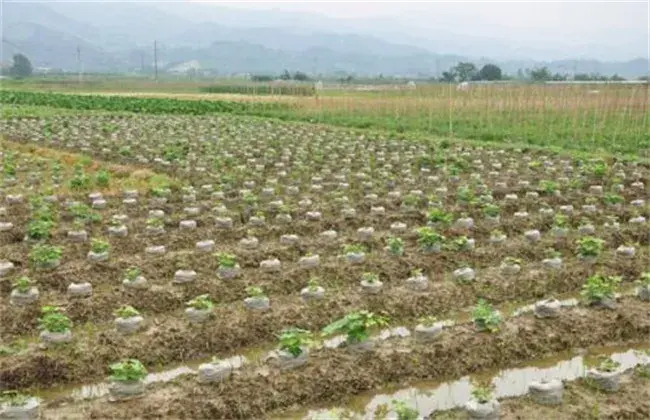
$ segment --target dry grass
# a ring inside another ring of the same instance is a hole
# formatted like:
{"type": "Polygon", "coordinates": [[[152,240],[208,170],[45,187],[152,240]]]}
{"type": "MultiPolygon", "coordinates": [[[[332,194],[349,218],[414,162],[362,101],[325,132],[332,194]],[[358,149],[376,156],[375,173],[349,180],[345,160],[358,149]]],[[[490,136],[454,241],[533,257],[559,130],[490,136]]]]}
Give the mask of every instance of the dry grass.
{"type": "MultiPolygon", "coordinates": [[[[93,178],[101,170],[107,170],[111,175],[110,185],[106,187],[95,186],[94,190],[110,195],[119,195],[126,189],[134,189],[143,192],[155,185],[169,181],[169,177],[157,173],[149,169],[136,166],[102,162],[83,154],[71,153],[51,148],[36,146],[32,144],[25,144],[0,138],[0,145],[2,150],[11,150],[19,153],[61,162],[64,166],[64,170],[71,174],[73,169],[77,165],[82,165],[86,174],[93,178]]],[[[52,191],[57,194],[71,194],[68,185],[64,183],[52,191]]]]}

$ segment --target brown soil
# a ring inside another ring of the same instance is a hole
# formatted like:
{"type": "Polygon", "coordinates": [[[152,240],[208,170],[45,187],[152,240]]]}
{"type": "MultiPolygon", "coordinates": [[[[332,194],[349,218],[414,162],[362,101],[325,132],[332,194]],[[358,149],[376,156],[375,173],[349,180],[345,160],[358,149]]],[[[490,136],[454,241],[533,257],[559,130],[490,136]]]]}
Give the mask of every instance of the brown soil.
{"type": "MultiPolygon", "coordinates": [[[[480,244],[474,252],[445,251],[429,257],[418,251],[414,233],[405,234],[406,254],[400,258],[387,258],[383,250],[386,235],[382,232],[370,245],[369,261],[362,267],[340,264],[336,257],[344,243],[353,243],[357,227],[371,225],[386,231],[393,220],[371,220],[363,217],[353,223],[334,219],[329,226],[298,221],[290,227],[271,226],[256,233],[261,242],[259,250],[247,251],[238,247],[238,241],[246,235],[247,227],[239,226],[229,233],[217,230],[211,217],[206,214],[196,217],[199,227],[197,231],[184,232],[177,229],[183,204],[173,203],[168,208],[167,235],[154,239],[143,232],[148,208],[145,204],[133,212],[127,224],[130,234],[125,238],[108,238],[112,245],[111,259],[105,263],[87,264],[88,244],[74,244],[66,240],[66,232],[72,226],[64,220],[51,241],[65,246],[62,264],[56,270],[30,272],[28,264],[29,245],[22,241],[28,213],[27,205],[9,207],[9,218],[16,226],[12,231],[0,233],[0,254],[38,282],[42,296],[41,302],[65,305],[75,324],[110,322],[114,310],[121,304],[131,304],[147,315],[157,315],[182,308],[185,302],[200,294],[208,293],[216,303],[230,304],[242,301],[246,286],[259,285],[272,297],[296,296],[311,276],[318,276],[328,290],[346,296],[342,303],[335,301],[337,294],[328,298],[329,305],[347,307],[345,301],[361,302],[357,284],[363,271],[375,271],[388,289],[376,303],[374,298],[365,299],[373,310],[384,310],[391,315],[406,317],[445,313],[454,308],[472,305],[479,296],[497,303],[512,300],[528,300],[577,290],[588,276],[596,272],[623,276],[627,280],[635,279],[645,270],[650,250],[642,247],[634,260],[604,256],[599,264],[592,266],[567,258],[564,269],[554,275],[536,270],[540,267],[527,265],[520,276],[505,277],[490,268],[509,255],[528,261],[538,260],[546,248],[553,246],[558,250],[574,252],[574,235],[559,242],[547,234],[539,244],[532,246],[519,239],[510,240],[506,245],[497,247],[482,243],[490,232],[479,224],[473,235],[480,244]],[[193,252],[196,240],[217,238],[217,251],[235,251],[244,272],[236,282],[216,280],[217,259],[213,255],[193,252]],[[434,284],[434,295],[421,298],[421,305],[401,304],[391,290],[409,276],[410,270],[421,268],[434,284]],[[139,266],[150,283],[159,288],[143,292],[125,292],[121,286],[122,274],[129,266],[139,266]],[[464,286],[448,282],[443,273],[448,273],[464,263],[478,270],[478,282],[464,286]],[[95,289],[94,298],[67,303],[66,289],[70,281],[90,281],[95,289]],[[178,268],[192,268],[198,272],[196,284],[180,287],[169,287],[174,273],[178,268]],[[321,254],[322,266],[314,270],[298,269],[296,261],[308,251],[321,254]],[[261,274],[258,268],[261,260],[278,257],[284,266],[282,275],[261,274]],[[340,231],[340,238],[334,244],[324,244],[318,238],[318,233],[332,226],[340,231]],[[303,240],[297,248],[279,245],[280,234],[296,232],[303,240]],[[144,247],[162,243],[166,245],[169,254],[161,257],[143,256],[144,247]]],[[[36,331],[37,310],[11,307],[7,301],[1,301],[0,309],[9,316],[0,337],[10,339],[36,331]]],[[[601,233],[610,249],[625,243],[650,243],[650,225],[636,229],[624,229],[617,233],[601,233]]],[[[105,236],[105,224],[87,226],[90,237],[105,236]]],[[[412,221],[402,215],[394,215],[414,226],[424,224],[424,216],[417,212],[412,221]]],[[[11,279],[0,279],[0,292],[10,293],[11,279]]],[[[110,208],[104,211],[105,219],[121,212],[120,208],[110,208]]],[[[517,239],[519,227],[506,225],[512,236],[517,239]]],[[[108,203],[120,201],[114,196],[108,203]]]]}
{"type": "MultiPolygon", "coordinates": [[[[620,344],[650,338],[650,319],[647,305],[627,298],[615,312],[581,309],[567,311],[554,321],[538,320],[533,317],[516,318],[507,322],[502,331],[496,334],[476,333],[471,325],[462,325],[444,333],[440,340],[428,346],[412,345],[402,346],[398,343],[382,345],[376,354],[352,355],[342,350],[326,350],[314,351],[310,363],[304,368],[288,373],[272,372],[261,376],[259,369],[247,369],[224,384],[200,387],[193,379],[180,379],[169,385],[162,384],[152,387],[145,398],[112,406],[101,400],[67,406],[61,410],[70,414],[70,407],[88,414],[89,418],[123,418],[125,412],[132,418],[262,418],[277,410],[285,410],[297,405],[313,405],[327,402],[344,403],[349,396],[377,388],[386,383],[399,383],[443,377],[459,377],[469,372],[509,366],[525,361],[544,357],[573,348],[580,348],[616,342],[620,344]]],[[[54,407],[49,413],[52,418],[62,418],[54,407]]],[[[178,341],[168,340],[166,345],[172,348],[178,345],[178,341]]],[[[151,346],[148,351],[156,351],[161,345],[151,346]]],[[[103,348],[107,349],[111,347],[108,343],[103,348]]]]}
{"type": "MultiPolygon", "coordinates": [[[[5,387],[25,387],[72,381],[79,377],[75,371],[80,368],[85,376],[95,377],[103,374],[108,364],[120,357],[136,357],[149,366],[179,362],[232,351],[242,347],[256,346],[275,340],[275,334],[288,326],[297,326],[316,331],[352,310],[364,308],[406,322],[425,315],[451,316],[463,307],[471,307],[480,296],[497,303],[543,298],[554,294],[578,291],[592,268],[579,264],[567,266],[562,275],[552,276],[538,270],[515,277],[504,277],[495,272],[483,276],[480,280],[466,286],[435,278],[427,294],[412,293],[398,284],[406,278],[407,272],[389,279],[385,289],[380,295],[368,296],[362,294],[353,286],[331,290],[326,299],[306,306],[297,295],[297,284],[293,296],[271,294],[272,310],[263,314],[255,314],[245,311],[241,302],[243,290],[225,287],[222,282],[204,280],[195,285],[155,287],[144,291],[125,291],[116,286],[112,286],[89,299],[70,300],[67,305],[64,297],[44,301],[63,304],[77,326],[74,331],[78,350],[62,349],[50,355],[61,362],[73,358],[76,362],[57,374],[53,372],[45,378],[20,373],[30,370],[43,355],[36,349],[17,356],[18,362],[12,357],[0,359],[0,377],[5,387]],[[215,308],[213,319],[198,329],[187,324],[181,311],[186,301],[203,293],[210,293],[213,297],[223,295],[240,299],[215,308]],[[111,325],[102,322],[112,322],[112,313],[121,304],[130,304],[142,310],[148,325],[147,330],[127,339],[114,332],[111,325]],[[89,356],[78,355],[89,349],[93,349],[89,356]]],[[[8,318],[4,329],[21,333],[35,329],[39,313],[36,307],[25,308],[7,307],[8,318]]],[[[352,273],[344,266],[335,264],[323,267],[338,278],[358,279],[362,273],[352,273]]],[[[259,279],[248,277],[241,280],[244,284],[260,284],[259,279]]],[[[62,285],[67,276],[60,277],[62,285]]]]}
{"type": "MultiPolygon", "coordinates": [[[[483,223],[481,210],[456,204],[456,186],[452,185],[444,198],[446,211],[466,212],[478,222],[471,235],[478,243],[474,252],[445,251],[435,255],[424,255],[417,249],[415,232],[405,233],[406,256],[391,259],[383,250],[391,222],[402,221],[412,228],[426,224],[425,207],[409,213],[400,209],[398,200],[380,199],[387,212],[385,218],[370,217],[362,186],[352,183],[346,194],[357,209],[358,218],[344,221],[330,195],[302,192],[299,197],[279,196],[296,209],[297,200],[308,195],[325,218],[322,222],[305,222],[303,211],[293,210],[294,224],[277,227],[263,201],[259,206],[266,212],[268,227],[253,230],[260,241],[259,250],[241,251],[237,242],[247,234],[247,215],[234,187],[223,201],[235,214],[235,229],[226,233],[216,229],[210,210],[216,201],[200,190],[195,203],[183,203],[178,188],[181,180],[195,185],[219,183],[211,171],[186,173],[176,165],[136,164],[113,147],[106,151],[95,147],[87,153],[116,164],[109,167],[121,186],[137,186],[141,194],[139,207],[124,208],[118,188],[103,191],[108,200],[103,222],[88,226],[89,237],[106,237],[106,221],[114,214],[128,213],[128,238],[108,238],[112,246],[110,261],[91,265],[85,260],[89,244],[69,244],[65,234],[73,224],[65,211],[50,243],[64,246],[63,264],[54,271],[33,271],[28,265],[29,244],[22,242],[30,211],[28,204],[8,207],[7,218],[16,228],[0,235],[0,254],[38,282],[42,304],[62,305],[75,323],[73,344],[44,352],[31,343],[25,352],[0,358],[0,389],[36,387],[103,380],[110,363],[126,357],[139,359],[149,368],[191,361],[214,355],[230,355],[275,342],[277,332],[292,325],[316,331],[331,321],[355,309],[367,309],[390,316],[394,321],[410,325],[416,317],[426,315],[451,316],[483,297],[494,303],[510,304],[578,291],[588,276],[598,272],[623,276],[626,282],[638,278],[650,259],[650,224],[632,228],[625,224],[619,233],[597,231],[608,249],[595,266],[574,259],[576,234],[559,241],[548,234],[551,222],[537,214],[539,200],[524,200],[502,207],[503,230],[510,238],[503,247],[487,245],[491,227],[483,223]],[[167,235],[153,238],[143,232],[149,209],[146,186],[157,172],[172,175],[176,180],[170,202],[164,206],[167,235]],[[214,238],[217,251],[235,252],[243,270],[242,277],[229,282],[216,279],[217,259],[211,254],[194,253],[195,241],[214,238]],[[356,228],[373,225],[378,235],[369,245],[368,261],[361,267],[342,264],[336,257],[344,244],[357,243],[356,228]],[[112,326],[113,311],[122,304],[131,304],[144,314],[146,330],[127,338],[117,334],[112,326]],[[182,310],[186,301],[206,292],[218,304],[213,319],[200,328],[187,325],[182,310]],[[272,310],[262,314],[245,311],[241,302],[247,285],[262,286],[271,299],[272,310]],[[124,291],[121,285],[123,271],[130,266],[140,266],[152,287],[145,291],[124,291]],[[305,306],[297,294],[311,276],[318,276],[328,293],[325,300],[305,306]],[[432,281],[427,294],[408,292],[400,286],[413,268],[422,268],[432,281]],[[360,294],[357,285],[363,271],[375,271],[386,286],[381,295],[369,297],[360,294]],[[565,268],[554,274],[541,270],[538,263],[549,246],[565,255],[565,268]],[[506,256],[521,258],[525,262],[521,275],[504,278],[494,267],[506,256]],[[71,281],[91,281],[95,292],[91,299],[72,300],[65,293],[71,281]],[[470,285],[455,284],[448,274],[465,263],[477,270],[478,279],[470,285]],[[186,286],[171,285],[175,269],[190,268],[198,272],[198,281],[186,286]],[[319,253],[322,266],[314,270],[300,270],[296,261],[307,252],[319,253]],[[259,272],[259,262],[275,256],[282,261],[283,273],[274,275],[259,272]],[[613,251],[620,244],[639,243],[635,259],[614,258],[613,251]],[[542,230],[543,240],[534,246],[520,237],[530,227],[542,230]],[[299,247],[280,246],[280,234],[295,233],[302,237],[299,247]],[[169,254],[154,258],[143,255],[145,246],[164,244],[169,254]],[[323,244],[317,234],[327,229],[336,229],[340,237],[332,244],[323,244]],[[197,220],[197,231],[179,231],[178,224],[184,217],[197,220]],[[202,207],[200,216],[183,217],[185,207],[202,207]],[[514,211],[529,210],[531,217],[525,221],[512,218],[514,211]]],[[[351,395],[391,383],[462,375],[477,370],[503,367],[571,349],[615,342],[623,344],[650,339],[650,315],[647,304],[626,298],[614,313],[579,309],[564,312],[557,322],[541,321],[529,317],[509,320],[504,331],[496,335],[477,334],[466,324],[446,332],[437,343],[427,346],[384,345],[377,355],[350,356],[344,351],[315,351],[310,366],[291,373],[260,375],[252,368],[220,386],[197,386],[193,379],[182,379],[169,384],[152,386],[146,399],[111,406],[104,401],[49,406],[45,418],[126,418],[216,418],[259,418],[294,407],[345,400],[351,395]]],[[[35,335],[38,310],[13,308],[5,299],[0,304],[3,321],[0,339],[4,342],[35,335]]],[[[71,164],[80,161],[80,155],[26,145],[21,138],[11,147],[71,164]]],[[[577,188],[559,197],[542,197],[550,205],[574,204],[577,208],[590,196],[577,188]]],[[[623,221],[630,217],[630,207],[620,211],[611,209],[589,216],[598,227],[605,221],[605,214],[616,214],[623,221]]],[[[269,161],[265,170],[249,175],[259,186],[277,175],[269,161]]],[[[130,142],[134,154],[152,155],[145,142],[130,142]]],[[[88,203],[87,192],[62,191],[66,197],[88,203]]],[[[526,177],[535,186],[545,174],[529,172],[526,177]]],[[[0,292],[7,296],[12,279],[1,279],[0,292]]],[[[622,194],[628,202],[639,195],[628,188],[622,194]]],[[[520,192],[516,177],[511,178],[509,192],[520,192]]],[[[578,209],[570,221],[575,226],[582,212],[578,209]]],[[[452,238],[459,233],[448,230],[441,233],[452,238]]],[[[472,182],[465,173],[459,185],[472,182]]],[[[494,192],[498,201],[507,192],[494,192]]],[[[646,168],[641,180],[649,182],[646,168]]],[[[101,120],[91,122],[98,131],[101,120]]],[[[97,161],[91,167],[92,172],[100,168],[97,161]]],[[[356,162],[349,169],[363,169],[356,162]]],[[[192,149],[201,155],[201,146],[192,149]]]]}
{"type": "MultiPolygon", "coordinates": [[[[443,275],[459,263],[452,260],[452,255],[443,255],[428,261],[417,254],[403,259],[388,259],[374,254],[364,267],[352,267],[332,261],[324,261],[319,269],[308,271],[289,266],[281,276],[263,273],[245,267],[257,266],[261,260],[277,253],[256,252],[242,255],[243,274],[232,288],[231,282],[216,279],[217,262],[213,256],[190,256],[188,267],[196,267],[200,277],[194,284],[179,286],[170,285],[177,266],[174,258],[157,258],[138,264],[136,259],[125,257],[118,263],[90,265],[80,261],[63,264],[57,271],[38,273],[36,277],[42,290],[41,301],[63,306],[77,326],[90,322],[98,324],[112,320],[114,311],[122,304],[132,305],[148,317],[162,317],[159,322],[166,322],[163,315],[180,310],[188,300],[207,292],[216,303],[226,305],[221,308],[224,316],[236,310],[245,295],[245,286],[260,285],[272,297],[274,309],[280,314],[286,312],[282,305],[302,306],[298,293],[310,275],[320,275],[329,294],[318,305],[333,311],[330,317],[335,317],[351,308],[364,306],[375,311],[383,311],[394,317],[408,318],[429,315],[444,315],[460,308],[473,305],[481,296],[495,303],[530,300],[578,291],[587,277],[597,271],[614,274],[623,274],[629,279],[635,279],[644,268],[643,254],[631,261],[619,260],[606,261],[603,267],[594,267],[575,261],[567,261],[564,268],[553,275],[541,270],[533,269],[517,276],[502,276],[497,269],[479,268],[477,281],[466,285],[457,284],[443,275]],[[143,291],[131,291],[120,286],[123,271],[130,265],[140,265],[153,287],[143,291]],[[423,295],[402,291],[402,284],[414,267],[421,267],[431,280],[431,293],[423,295]],[[358,290],[358,282],[361,276],[370,266],[386,285],[380,296],[365,296],[358,290]],[[78,279],[91,282],[95,288],[94,297],[87,299],[67,300],[66,289],[69,283],[78,279]]],[[[37,307],[19,308],[2,301],[0,307],[7,316],[1,336],[10,340],[36,331],[39,312],[37,307]]],[[[310,310],[298,322],[314,323],[307,319],[328,315],[310,310]]],[[[511,254],[496,251],[493,257],[485,256],[485,265],[511,254]]],[[[10,282],[2,281],[0,288],[9,294],[10,282]]]]}

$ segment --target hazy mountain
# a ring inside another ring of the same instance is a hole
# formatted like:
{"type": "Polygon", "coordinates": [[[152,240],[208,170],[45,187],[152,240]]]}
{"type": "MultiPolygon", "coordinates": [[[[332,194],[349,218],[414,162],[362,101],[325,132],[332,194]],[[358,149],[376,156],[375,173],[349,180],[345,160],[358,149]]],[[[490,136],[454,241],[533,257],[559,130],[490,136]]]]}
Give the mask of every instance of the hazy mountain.
{"type": "MultiPolygon", "coordinates": [[[[139,71],[142,67],[151,68],[153,61],[153,41],[158,40],[159,69],[163,70],[173,64],[196,60],[202,67],[222,74],[239,73],[279,73],[285,69],[324,74],[339,72],[349,73],[417,76],[438,75],[459,61],[472,61],[479,65],[495,61],[508,73],[514,74],[518,69],[547,65],[554,72],[596,72],[633,77],[647,74],[648,61],[606,62],[570,57],[562,61],[541,61],[546,57],[558,56],[558,49],[529,45],[523,40],[505,38],[485,25],[473,35],[458,33],[455,28],[442,24],[433,25],[425,31],[386,19],[335,19],[311,13],[270,10],[245,10],[198,3],[119,3],[84,1],[72,3],[61,0],[28,4],[3,0],[2,33],[3,44],[1,60],[6,61],[16,52],[24,52],[37,67],[54,67],[77,72],[76,47],[80,48],[84,71],[139,71]]],[[[604,51],[617,49],[616,45],[593,45],[583,42],[579,51],[604,51]]],[[[629,39],[635,35],[634,31],[620,30],[629,39]]]]}
{"type": "Polygon", "coordinates": [[[262,45],[268,48],[293,52],[298,52],[313,48],[325,47],[333,49],[344,54],[361,52],[383,56],[404,56],[428,53],[426,49],[405,45],[394,44],[375,37],[352,34],[325,32],[318,32],[295,29],[290,30],[264,27],[242,28],[234,28],[213,23],[206,22],[193,25],[189,30],[174,36],[167,36],[163,39],[170,44],[197,47],[210,45],[216,41],[244,42],[254,44],[262,45]]]}
{"type": "Polygon", "coordinates": [[[22,53],[30,57],[35,67],[46,67],[78,71],[77,48],[81,51],[83,59],[82,66],[83,71],[116,71],[124,67],[125,63],[121,63],[111,54],[79,37],[64,32],[51,29],[36,23],[14,23],[10,30],[11,38],[3,34],[3,47],[1,51],[0,61],[9,61],[14,53],[22,53]]]}
{"type": "Polygon", "coordinates": [[[295,12],[283,10],[267,10],[241,9],[212,4],[177,2],[166,2],[155,5],[158,9],[195,23],[209,22],[227,26],[233,28],[257,28],[262,27],[291,29],[296,31],[355,32],[355,25],[350,25],[344,20],[330,18],[324,15],[300,12],[295,12]]]}
{"type": "Polygon", "coordinates": [[[204,69],[213,69],[220,74],[242,73],[265,74],[279,74],[285,69],[294,72],[299,70],[313,74],[321,73],[330,74],[341,72],[363,74],[430,74],[438,62],[445,69],[458,61],[458,57],[436,57],[430,54],[412,55],[401,57],[394,56],[389,60],[380,59],[377,55],[364,53],[342,52],[323,47],[316,47],[301,51],[278,50],[241,41],[214,42],[211,46],[197,49],[185,47],[168,48],[162,56],[169,66],[184,61],[198,60],[204,69]]]}
{"type": "Polygon", "coordinates": [[[152,44],[155,39],[168,38],[190,28],[193,23],[175,15],[163,11],[155,7],[151,3],[105,2],[71,2],[56,0],[50,0],[47,5],[50,9],[77,21],[82,21],[97,28],[99,32],[121,37],[123,41],[122,47],[137,44],[152,44]]]}
{"type": "Polygon", "coordinates": [[[38,24],[46,27],[52,30],[66,32],[82,38],[92,38],[98,30],[92,26],[59,13],[48,7],[43,4],[17,3],[3,0],[1,9],[2,11],[0,18],[3,36],[13,33],[15,25],[19,24],[32,23],[38,24]]]}

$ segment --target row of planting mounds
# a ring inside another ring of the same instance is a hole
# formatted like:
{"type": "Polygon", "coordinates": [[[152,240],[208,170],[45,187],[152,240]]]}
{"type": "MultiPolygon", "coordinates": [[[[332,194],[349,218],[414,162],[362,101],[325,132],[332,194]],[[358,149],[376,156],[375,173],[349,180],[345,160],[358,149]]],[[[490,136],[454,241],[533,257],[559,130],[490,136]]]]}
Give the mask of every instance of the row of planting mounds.
{"type": "MultiPolygon", "coordinates": [[[[415,293],[404,287],[405,273],[388,278],[394,269],[390,267],[383,271],[384,287],[379,295],[367,295],[358,287],[361,274],[350,275],[349,266],[329,265],[323,268],[330,272],[330,278],[338,280],[338,284],[323,283],[327,292],[321,300],[304,303],[298,292],[305,284],[303,270],[291,272],[281,279],[272,274],[246,272],[233,284],[216,277],[218,261],[205,255],[201,263],[190,266],[208,266],[208,275],[204,273],[196,280],[181,287],[172,283],[177,265],[173,259],[165,258],[154,259],[144,265],[144,275],[153,286],[144,290],[131,290],[119,287],[125,269],[133,264],[133,259],[119,267],[113,264],[99,264],[89,265],[82,261],[70,264],[62,271],[42,272],[37,278],[42,295],[39,304],[28,306],[13,306],[7,301],[0,303],[0,311],[6,315],[0,337],[9,341],[36,332],[41,306],[54,302],[65,302],[60,304],[76,326],[92,323],[97,325],[111,321],[115,310],[121,305],[130,305],[141,311],[147,320],[163,320],[164,315],[182,320],[182,316],[170,314],[183,308],[186,302],[197,296],[208,294],[216,304],[220,305],[219,316],[229,318],[238,312],[246,295],[245,286],[260,285],[271,300],[271,310],[262,316],[249,318],[250,327],[256,329],[256,334],[249,339],[237,338],[247,345],[258,345],[262,341],[272,339],[275,333],[286,325],[287,319],[304,327],[320,326],[330,316],[340,316],[347,311],[361,307],[403,319],[413,319],[428,315],[442,316],[472,305],[481,297],[495,304],[502,304],[512,300],[525,301],[577,292],[593,272],[592,267],[571,263],[554,276],[536,269],[516,276],[503,276],[496,273],[476,279],[473,283],[463,284],[431,278],[428,293],[415,293]],[[92,297],[80,299],[66,297],[68,285],[77,278],[89,282],[98,290],[92,297]],[[298,318],[292,316],[296,308],[301,308],[298,318]],[[254,325],[264,325],[264,331],[260,330],[254,325]]],[[[613,264],[602,272],[609,273],[631,272],[630,279],[638,278],[644,263],[638,261],[633,265],[613,264]]],[[[6,278],[0,281],[0,291],[8,295],[12,285],[6,278]]],[[[230,338],[224,338],[219,345],[227,345],[230,338]]],[[[210,351],[219,351],[224,347],[210,347],[210,351]]]]}
{"type": "Polygon", "coordinates": [[[199,115],[215,113],[231,113],[262,114],[266,111],[286,109],[289,105],[273,102],[242,102],[218,100],[184,100],[172,98],[154,98],[101,95],[84,95],[60,93],[0,90],[0,103],[7,105],[26,105],[83,110],[99,110],[117,112],[129,112],[151,114],[170,114],[199,115]]]}
{"type": "MultiPolygon", "coordinates": [[[[231,306],[214,308],[212,320],[199,326],[190,326],[182,316],[153,319],[148,331],[128,337],[113,330],[101,330],[95,334],[76,330],[74,340],[63,347],[44,351],[34,348],[20,354],[0,358],[0,389],[25,388],[33,386],[50,386],[82,380],[87,381],[99,380],[105,376],[107,366],[117,359],[136,358],[149,367],[186,362],[216,355],[230,355],[245,351],[247,347],[269,344],[274,340],[276,333],[289,326],[296,326],[316,331],[333,319],[337,319],[354,309],[351,304],[341,307],[315,306],[308,312],[302,305],[288,305],[262,313],[254,313],[241,307],[237,310],[231,306]],[[48,369],[47,377],[38,373],[44,363],[57,369],[48,369]]],[[[488,335],[498,341],[515,333],[515,338],[523,340],[516,348],[523,351],[521,360],[540,357],[540,353],[533,354],[537,343],[550,340],[551,348],[541,349],[542,353],[623,341],[647,340],[650,335],[650,320],[647,316],[648,305],[633,298],[622,299],[615,311],[596,310],[579,308],[560,313],[560,318],[548,321],[525,317],[508,320],[499,334],[488,335]],[[608,331],[601,335],[603,329],[608,331]]],[[[449,330],[457,338],[453,342],[464,343],[462,352],[454,356],[459,357],[470,349],[485,354],[484,345],[473,346],[475,340],[486,335],[475,332],[473,327],[462,326],[449,330]]],[[[506,365],[502,362],[490,362],[479,367],[485,368],[506,365]]],[[[445,373],[423,371],[422,376],[431,377],[445,373]]],[[[400,318],[394,317],[394,323],[400,323],[400,318]]],[[[447,373],[458,374],[463,372],[455,371],[447,373]]]]}
{"type": "Polygon", "coordinates": [[[313,96],[317,93],[314,85],[285,85],[275,86],[267,84],[216,84],[218,85],[207,86],[199,88],[199,92],[215,94],[232,94],[257,95],[302,96],[313,96]]]}
{"type": "MultiPolygon", "coordinates": [[[[154,385],[138,400],[111,406],[100,400],[84,407],[90,418],[117,418],[120,413],[128,412],[133,418],[210,418],[214,419],[267,418],[271,412],[291,409],[297,406],[320,406],[329,403],[343,404],[353,395],[383,387],[388,383],[405,383],[414,381],[458,377],[474,372],[507,367],[574,349],[616,343],[623,345],[637,343],[647,338],[650,333],[650,320],[646,317],[648,305],[626,298],[615,312],[580,308],[564,311],[556,319],[537,319],[533,317],[524,317],[508,320],[499,333],[478,333],[472,325],[464,324],[443,332],[436,341],[421,345],[388,341],[378,346],[374,352],[351,353],[344,349],[328,350],[313,350],[306,366],[287,372],[280,372],[272,369],[263,375],[257,366],[252,366],[220,383],[209,385],[198,384],[195,376],[176,380],[171,384],[154,385]]],[[[34,373],[35,365],[23,374],[34,373]]],[[[47,366],[55,366],[52,360],[47,366]]]]}

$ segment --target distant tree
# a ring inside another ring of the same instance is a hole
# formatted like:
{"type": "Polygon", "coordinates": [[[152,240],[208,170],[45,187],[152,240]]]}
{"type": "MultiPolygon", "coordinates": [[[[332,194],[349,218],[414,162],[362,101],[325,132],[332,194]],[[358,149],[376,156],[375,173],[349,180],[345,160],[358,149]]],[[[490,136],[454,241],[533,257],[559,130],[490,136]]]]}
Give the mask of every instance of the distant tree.
{"type": "Polygon", "coordinates": [[[291,80],[291,75],[288,70],[286,70],[286,68],[280,77],[281,80],[291,80]]]}
{"type": "Polygon", "coordinates": [[[502,72],[501,68],[496,65],[492,64],[485,64],[479,71],[477,75],[479,80],[493,81],[502,79],[502,72]]]}
{"type": "Polygon", "coordinates": [[[31,63],[29,59],[25,55],[21,54],[15,54],[13,57],[13,63],[10,69],[10,75],[18,78],[22,78],[31,76],[33,72],[33,68],[31,63]]]}
{"type": "Polygon", "coordinates": [[[273,77],[269,75],[252,75],[251,78],[252,81],[257,82],[268,82],[273,80],[273,77]]]}
{"type": "Polygon", "coordinates": [[[472,80],[474,79],[477,73],[477,68],[473,63],[469,62],[459,62],[454,68],[454,72],[457,76],[460,82],[472,80]]]}
{"type": "Polygon", "coordinates": [[[650,82],[650,76],[646,75],[647,76],[642,76],[638,78],[638,80],[643,81],[650,82]]]}
{"type": "Polygon", "coordinates": [[[536,82],[547,81],[551,79],[551,74],[548,68],[546,67],[542,67],[540,68],[536,68],[530,71],[530,79],[536,82]]]}
{"type": "Polygon", "coordinates": [[[457,77],[453,69],[453,68],[448,71],[443,71],[440,81],[445,82],[452,83],[456,81],[456,77],[457,77]]]}
{"type": "Polygon", "coordinates": [[[610,77],[596,73],[587,74],[585,73],[579,73],[574,76],[574,80],[581,81],[622,81],[626,79],[616,74],[610,77]]]}
{"type": "Polygon", "coordinates": [[[299,71],[296,71],[293,76],[293,79],[297,81],[305,81],[309,80],[309,78],[307,74],[299,71]]]}
{"type": "Polygon", "coordinates": [[[554,81],[564,81],[568,80],[568,75],[564,74],[556,73],[555,74],[551,76],[551,80],[554,81]]]}

